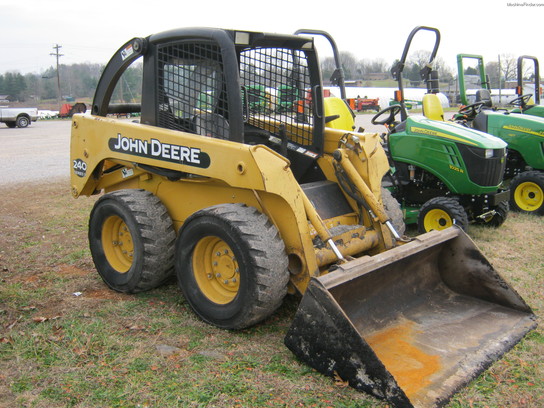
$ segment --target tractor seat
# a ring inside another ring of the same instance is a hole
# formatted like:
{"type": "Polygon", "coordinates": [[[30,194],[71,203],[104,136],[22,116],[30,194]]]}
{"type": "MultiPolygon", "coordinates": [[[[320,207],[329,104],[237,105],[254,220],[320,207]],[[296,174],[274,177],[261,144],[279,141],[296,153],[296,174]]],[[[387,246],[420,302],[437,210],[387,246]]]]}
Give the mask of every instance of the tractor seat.
{"type": "Polygon", "coordinates": [[[355,124],[354,115],[349,106],[342,99],[335,97],[326,97],[324,100],[324,105],[325,117],[329,119],[325,127],[349,131],[353,131],[355,124]]]}
{"type": "Polygon", "coordinates": [[[196,133],[200,135],[221,139],[229,140],[230,136],[229,125],[228,121],[222,116],[218,114],[212,113],[203,113],[196,115],[195,120],[196,133]]]}
{"type": "Polygon", "coordinates": [[[476,97],[475,102],[486,102],[483,106],[491,108],[492,106],[492,100],[491,95],[489,90],[485,89],[481,89],[476,92],[476,97]]]}
{"type": "Polygon", "coordinates": [[[423,108],[423,115],[429,119],[439,121],[444,121],[444,111],[440,100],[436,94],[432,94],[428,93],[423,96],[422,104],[423,108]]]}

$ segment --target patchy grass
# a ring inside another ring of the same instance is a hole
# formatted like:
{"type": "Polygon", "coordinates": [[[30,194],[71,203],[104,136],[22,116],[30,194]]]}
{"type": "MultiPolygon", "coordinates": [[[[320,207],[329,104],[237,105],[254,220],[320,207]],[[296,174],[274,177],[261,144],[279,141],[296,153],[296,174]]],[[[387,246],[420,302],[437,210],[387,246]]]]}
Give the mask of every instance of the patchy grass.
{"type": "MultiPolygon", "coordinates": [[[[283,338],[297,308],[297,299],[291,298],[267,321],[249,329],[240,331],[224,331],[205,324],[194,315],[174,284],[139,295],[125,295],[108,290],[94,269],[86,239],[88,214],[94,202],[93,198],[71,199],[67,182],[47,185],[23,185],[13,189],[0,189],[0,345],[0,407],[237,407],[387,407],[384,403],[322,375],[298,361],[283,344],[283,338]]],[[[509,353],[454,397],[447,407],[544,407],[544,333],[540,327],[528,335],[509,353]]],[[[469,233],[503,277],[510,282],[540,317],[544,303],[543,262],[544,219],[511,213],[506,223],[498,230],[470,226],[469,233]]]]}

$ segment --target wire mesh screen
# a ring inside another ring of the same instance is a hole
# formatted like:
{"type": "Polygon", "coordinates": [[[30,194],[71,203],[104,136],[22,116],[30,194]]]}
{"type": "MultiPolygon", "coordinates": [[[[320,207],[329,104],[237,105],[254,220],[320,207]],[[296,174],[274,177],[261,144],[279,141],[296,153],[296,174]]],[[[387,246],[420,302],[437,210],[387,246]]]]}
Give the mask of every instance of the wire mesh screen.
{"type": "Polygon", "coordinates": [[[258,48],[243,51],[240,56],[240,75],[242,87],[242,96],[246,121],[252,125],[278,133],[283,124],[287,137],[291,140],[302,145],[312,145],[312,120],[311,87],[306,56],[303,51],[280,48],[258,48]]]}
{"type": "Polygon", "coordinates": [[[202,135],[224,139],[229,139],[228,112],[225,93],[221,54],[219,49],[216,45],[209,43],[191,43],[170,44],[158,48],[158,99],[157,126],[196,133],[202,135]]]}

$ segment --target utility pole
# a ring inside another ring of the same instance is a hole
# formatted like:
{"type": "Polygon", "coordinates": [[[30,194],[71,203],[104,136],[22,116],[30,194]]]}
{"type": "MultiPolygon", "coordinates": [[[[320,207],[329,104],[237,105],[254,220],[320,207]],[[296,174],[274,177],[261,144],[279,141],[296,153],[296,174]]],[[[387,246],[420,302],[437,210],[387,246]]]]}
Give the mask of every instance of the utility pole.
{"type": "Polygon", "coordinates": [[[499,94],[499,105],[503,104],[502,103],[502,90],[501,75],[502,69],[501,65],[501,61],[500,54],[498,56],[498,70],[499,94]]]}
{"type": "Polygon", "coordinates": [[[50,53],[51,56],[55,56],[56,58],[57,83],[57,101],[59,108],[59,112],[60,114],[61,105],[61,101],[60,103],[61,97],[60,79],[59,66],[59,58],[63,56],[65,54],[60,54],[59,51],[62,46],[55,44],[52,49],[56,49],[54,53],[50,53]]]}

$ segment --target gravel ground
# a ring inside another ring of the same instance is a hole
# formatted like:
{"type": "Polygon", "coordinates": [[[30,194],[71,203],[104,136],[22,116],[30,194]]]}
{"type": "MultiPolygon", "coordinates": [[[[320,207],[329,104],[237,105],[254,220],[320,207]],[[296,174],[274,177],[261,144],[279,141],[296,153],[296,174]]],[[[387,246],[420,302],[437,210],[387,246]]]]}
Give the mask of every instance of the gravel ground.
{"type": "Polygon", "coordinates": [[[33,122],[28,128],[9,128],[4,124],[0,124],[0,185],[12,184],[64,178],[69,179],[69,149],[71,120],[53,120],[51,121],[41,121],[33,122]]]}

